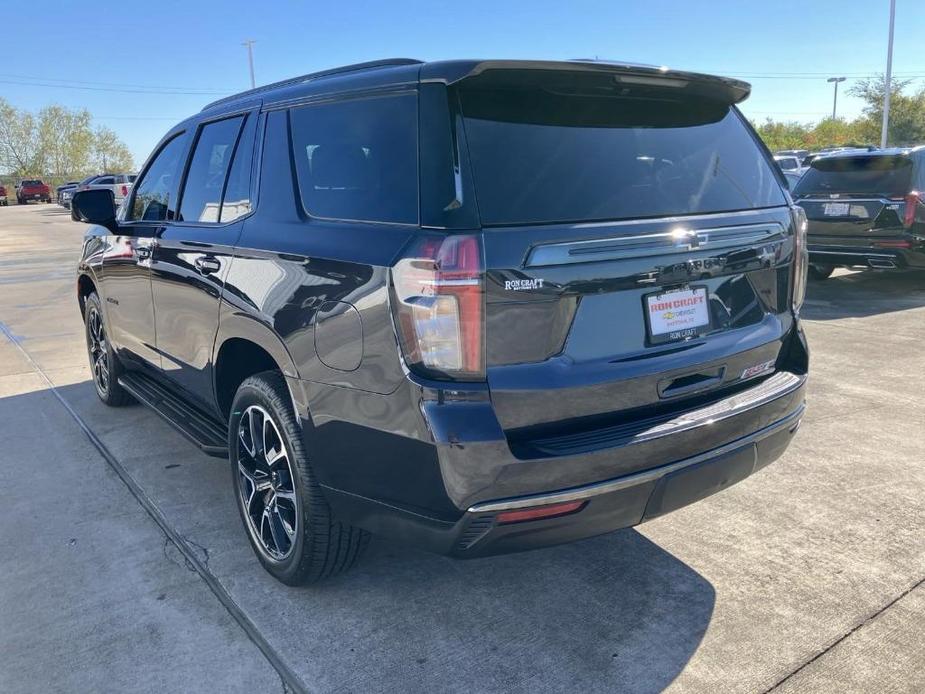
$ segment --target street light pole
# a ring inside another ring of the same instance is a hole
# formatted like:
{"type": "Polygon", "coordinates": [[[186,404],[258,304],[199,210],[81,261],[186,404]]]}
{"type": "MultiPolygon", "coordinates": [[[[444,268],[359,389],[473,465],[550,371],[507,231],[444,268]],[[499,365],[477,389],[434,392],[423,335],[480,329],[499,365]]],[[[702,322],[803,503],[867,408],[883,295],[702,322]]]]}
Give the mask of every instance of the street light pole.
{"type": "Polygon", "coordinates": [[[827,79],[827,82],[834,83],[834,94],[833,103],[832,120],[836,119],[837,98],[838,88],[838,84],[846,80],[846,77],[832,77],[827,79]]]}
{"type": "Polygon", "coordinates": [[[885,81],[885,90],[883,108],[883,115],[881,137],[881,148],[886,148],[888,139],[889,114],[891,93],[891,79],[893,47],[895,15],[895,0],[890,0],[890,15],[888,47],[887,63],[885,81]]]}
{"type": "Polygon", "coordinates": [[[254,40],[246,40],[241,44],[246,47],[248,52],[248,58],[250,75],[251,89],[255,88],[255,78],[252,47],[255,42],[254,40]]]}

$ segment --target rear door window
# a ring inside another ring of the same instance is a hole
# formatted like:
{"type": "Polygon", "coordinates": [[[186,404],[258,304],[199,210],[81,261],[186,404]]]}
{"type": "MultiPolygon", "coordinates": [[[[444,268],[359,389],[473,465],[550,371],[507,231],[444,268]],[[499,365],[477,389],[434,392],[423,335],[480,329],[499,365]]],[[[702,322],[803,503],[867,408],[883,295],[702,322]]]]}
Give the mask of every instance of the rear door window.
{"type": "Polygon", "coordinates": [[[417,99],[413,93],[370,98],[361,98],[296,108],[291,111],[292,138],[300,192],[305,210],[310,215],[323,218],[411,224],[418,222],[417,135],[417,99]]]}
{"type": "Polygon", "coordinates": [[[222,201],[220,221],[224,223],[233,221],[251,212],[251,177],[255,139],[255,130],[252,116],[245,124],[238,141],[222,201]]]}
{"type": "Polygon", "coordinates": [[[607,220],[745,210],[786,204],[780,181],[736,110],[726,104],[707,99],[652,92],[630,97],[610,92],[587,94],[540,88],[461,88],[460,95],[481,220],[490,225],[607,220]]]}
{"type": "Polygon", "coordinates": [[[218,223],[220,215],[220,208],[227,174],[230,167],[233,153],[244,117],[239,116],[205,124],[201,129],[187,173],[178,220],[192,222],[207,222],[218,223]]]}
{"type": "Polygon", "coordinates": [[[806,172],[795,190],[793,194],[800,196],[837,193],[842,194],[894,197],[903,196],[911,190],[913,168],[912,161],[909,156],[867,155],[865,156],[844,156],[822,157],[814,161],[812,167],[806,172]]]}

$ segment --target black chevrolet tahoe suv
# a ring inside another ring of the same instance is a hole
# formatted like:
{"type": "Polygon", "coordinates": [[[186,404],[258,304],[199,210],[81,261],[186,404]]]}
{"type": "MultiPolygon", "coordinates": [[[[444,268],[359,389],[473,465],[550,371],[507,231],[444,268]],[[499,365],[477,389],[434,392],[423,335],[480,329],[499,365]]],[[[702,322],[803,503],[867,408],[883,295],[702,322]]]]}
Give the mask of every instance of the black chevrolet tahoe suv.
{"type": "Polygon", "coordinates": [[[793,198],[805,211],[808,218],[807,240],[810,259],[810,278],[824,279],[830,276],[836,266],[855,266],[882,269],[908,268],[925,270],[925,146],[910,148],[840,152],[817,158],[793,189],[793,198]]]}
{"type": "Polygon", "coordinates": [[[89,223],[76,286],[96,390],[109,406],[141,400],[210,454],[229,458],[235,496],[249,540],[266,569],[288,585],[309,582],[349,567],[375,532],[455,557],[485,556],[575,540],[638,524],[728,487],[778,458],[803,418],[808,352],[798,316],[806,278],[805,217],[790,199],[772,159],[736,107],[750,87],[736,80],[649,67],[599,62],[385,60],[307,75],[219,100],[168,131],[117,212],[109,190],[78,192],[73,201],[72,218],[89,223]]]}

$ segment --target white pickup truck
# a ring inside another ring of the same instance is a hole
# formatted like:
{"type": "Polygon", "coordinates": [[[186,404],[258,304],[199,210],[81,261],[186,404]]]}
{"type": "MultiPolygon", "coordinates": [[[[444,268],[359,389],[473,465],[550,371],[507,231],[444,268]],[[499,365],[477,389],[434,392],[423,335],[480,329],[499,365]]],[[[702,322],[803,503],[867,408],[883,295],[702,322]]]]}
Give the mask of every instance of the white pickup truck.
{"type": "Polygon", "coordinates": [[[114,196],[116,206],[120,205],[123,199],[128,196],[131,189],[137,176],[136,174],[122,173],[124,174],[103,174],[75,188],[74,192],[85,190],[98,189],[108,189],[112,191],[114,196]]]}

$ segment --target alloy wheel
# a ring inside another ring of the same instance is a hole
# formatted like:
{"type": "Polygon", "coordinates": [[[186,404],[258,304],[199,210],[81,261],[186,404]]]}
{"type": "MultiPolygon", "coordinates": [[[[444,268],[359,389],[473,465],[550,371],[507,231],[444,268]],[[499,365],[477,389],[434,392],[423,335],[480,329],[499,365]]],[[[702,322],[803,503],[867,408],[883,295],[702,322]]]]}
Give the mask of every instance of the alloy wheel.
{"type": "Polygon", "coordinates": [[[95,384],[101,395],[105,396],[109,389],[110,373],[108,348],[104,326],[99,311],[95,308],[91,308],[87,316],[88,334],[88,348],[90,361],[93,372],[95,384]]]}
{"type": "Polygon", "coordinates": [[[237,436],[237,459],[238,489],[250,532],[265,555],[276,561],[282,561],[292,553],[298,529],[300,515],[289,453],[277,426],[269,412],[259,405],[251,405],[244,412],[239,420],[237,436]]]}

